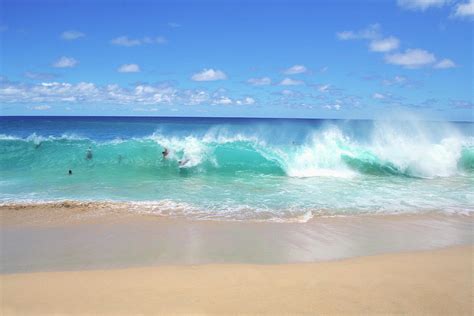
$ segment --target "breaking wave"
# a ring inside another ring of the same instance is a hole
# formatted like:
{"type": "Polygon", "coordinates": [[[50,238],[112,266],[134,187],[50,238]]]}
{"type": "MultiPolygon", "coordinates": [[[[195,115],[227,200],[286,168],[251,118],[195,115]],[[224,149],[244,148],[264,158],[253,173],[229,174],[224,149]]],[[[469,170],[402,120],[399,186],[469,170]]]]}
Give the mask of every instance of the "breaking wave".
{"type": "Polygon", "coordinates": [[[98,141],[73,135],[64,135],[57,137],[32,134],[24,139],[9,135],[0,135],[1,169],[6,170],[24,168],[58,170],[91,165],[105,172],[127,169],[138,173],[153,170],[166,174],[183,173],[212,173],[233,174],[243,172],[278,175],[293,177],[353,177],[366,174],[380,176],[421,177],[425,178],[448,177],[461,174],[470,173],[474,170],[474,142],[472,136],[465,136],[453,129],[447,129],[435,138],[429,130],[417,128],[399,129],[388,123],[378,123],[369,134],[359,138],[339,126],[331,125],[312,131],[299,141],[290,140],[273,142],[271,132],[263,130],[251,134],[228,131],[225,127],[210,130],[202,135],[168,135],[158,132],[146,137],[98,141]],[[93,153],[93,159],[87,161],[84,156],[89,147],[93,153]],[[165,148],[169,150],[169,155],[164,160],[161,153],[165,148]]]}

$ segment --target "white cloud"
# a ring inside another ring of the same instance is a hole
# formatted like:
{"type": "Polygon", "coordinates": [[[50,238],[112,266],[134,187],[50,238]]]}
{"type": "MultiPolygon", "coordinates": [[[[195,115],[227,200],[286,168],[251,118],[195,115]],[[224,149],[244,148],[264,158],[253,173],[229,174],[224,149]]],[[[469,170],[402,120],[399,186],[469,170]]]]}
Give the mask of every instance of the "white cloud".
{"type": "Polygon", "coordinates": [[[433,67],[437,69],[446,69],[456,67],[455,63],[452,60],[448,59],[445,58],[435,64],[433,67]]]}
{"type": "Polygon", "coordinates": [[[372,96],[373,99],[377,99],[379,100],[384,99],[387,97],[383,94],[379,93],[374,93],[372,96]]]}
{"type": "Polygon", "coordinates": [[[71,106],[74,104],[99,104],[132,105],[140,107],[156,105],[199,105],[203,104],[212,105],[251,105],[256,103],[255,99],[251,96],[247,96],[240,98],[235,98],[225,95],[226,91],[221,89],[211,93],[205,90],[195,90],[185,89],[181,90],[166,84],[151,85],[149,84],[138,84],[130,88],[124,88],[116,84],[112,84],[99,86],[89,82],[82,82],[75,84],[60,82],[46,82],[35,84],[29,84],[9,82],[3,82],[0,86],[0,104],[17,103],[31,103],[37,106],[41,106],[45,103],[58,103],[64,105],[71,106]]]}
{"type": "Polygon", "coordinates": [[[241,100],[237,100],[235,103],[238,105],[251,105],[255,103],[256,102],[254,98],[250,97],[245,97],[245,98],[241,100]]]}
{"type": "Polygon", "coordinates": [[[376,52],[388,52],[398,48],[399,46],[399,40],[395,37],[392,36],[385,38],[371,41],[369,45],[370,50],[376,52]]]}
{"type": "Polygon", "coordinates": [[[307,72],[307,68],[303,65],[295,65],[285,70],[283,73],[288,75],[299,74],[307,72]]]}
{"type": "Polygon", "coordinates": [[[341,109],[341,105],[338,103],[334,103],[336,104],[327,104],[322,107],[329,110],[335,110],[337,111],[341,109]]]}
{"type": "Polygon", "coordinates": [[[426,66],[435,62],[437,60],[433,54],[421,49],[408,49],[403,53],[398,53],[387,55],[385,57],[385,61],[388,63],[402,66],[406,68],[417,68],[421,67],[426,66]]]}
{"type": "Polygon", "coordinates": [[[181,25],[177,23],[173,22],[169,22],[168,25],[169,27],[173,28],[177,28],[181,27],[181,25]]]}
{"type": "Polygon", "coordinates": [[[448,0],[398,0],[397,3],[399,6],[405,9],[414,10],[419,10],[423,11],[431,7],[441,7],[451,1],[448,0]]]}
{"type": "Polygon", "coordinates": [[[304,82],[300,80],[296,80],[289,78],[285,78],[278,84],[284,86],[289,86],[300,85],[304,84],[304,82]]]}
{"type": "Polygon", "coordinates": [[[375,39],[380,37],[380,25],[378,24],[371,24],[373,25],[369,25],[367,28],[357,31],[345,31],[336,33],[338,39],[343,40],[367,39],[375,39]]]}
{"type": "Polygon", "coordinates": [[[61,56],[58,60],[53,63],[53,67],[60,68],[71,68],[76,66],[78,62],[77,60],[71,57],[61,56]]]}
{"type": "Polygon", "coordinates": [[[272,82],[271,78],[267,77],[264,77],[260,78],[251,78],[247,80],[248,83],[255,86],[259,86],[270,85],[272,82]]]}
{"type": "Polygon", "coordinates": [[[40,111],[47,110],[48,110],[52,107],[48,105],[38,105],[40,106],[34,106],[29,108],[31,109],[40,111]]]}
{"type": "Polygon", "coordinates": [[[123,64],[125,65],[121,65],[117,70],[118,72],[123,73],[135,73],[140,72],[140,68],[139,65],[135,64],[123,64]]]}
{"type": "Polygon", "coordinates": [[[454,12],[454,16],[459,17],[474,17],[474,0],[470,0],[467,2],[463,3],[459,3],[456,7],[454,12]]]}
{"type": "Polygon", "coordinates": [[[218,105],[228,105],[232,104],[232,100],[228,97],[224,96],[220,96],[219,98],[213,100],[213,104],[218,105]]]}
{"type": "Polygon", "coordinates": [[[196,91],[188,90],[184,92],[185,97],[187,101],[186,104],[191,105],[198,105],[207,102],[210,98],[207,92],[206,91],[198,90],[196,91]]]}
{"type": "Polygon", "coordinates": [[[85,34],[81,32],[72,30],[68,31],[66,31],[61,34],[61,38],[65,40],[74,40],[85,36],[85,34]]]}
{"type": "Polygon", "coordinates": [[[126,36],[121,36],[111,40],[111,43],[115,45],[128,47],[137,46],[144,44],[164,44],[167,42],[166,38],[162,37],[163,36],[153,37],[146,37],[139,39],[135,39],[129,38],[126,36]]]}
{"type": "Polygon", "coordinates": [[[225,73],[219,70],[209,69],[204,69],[200,72],[195,74],[191,77],[192,80],[197,81],[210,81],[223,80],[227,79],[227,77],[225,73]]]}

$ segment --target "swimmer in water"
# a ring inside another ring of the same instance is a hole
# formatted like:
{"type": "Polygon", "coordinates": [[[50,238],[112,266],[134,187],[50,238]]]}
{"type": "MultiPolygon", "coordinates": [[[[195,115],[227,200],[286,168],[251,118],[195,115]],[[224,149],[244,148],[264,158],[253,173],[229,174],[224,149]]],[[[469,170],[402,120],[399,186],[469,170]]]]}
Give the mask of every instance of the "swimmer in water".
{"type": "Polygon", "coordinates": [[[87,160],[91,160],[93,157],[93,155],[91,147],[89,145],[89,147],[86,153],[86,158],[87,160]]]}
{"type": "Polygon", "coordinates": [[[169,154],[169,152],[167,148],[165,147],[163,152],[162,153],[163,159],[166,159],[169,154]]]}
{"type": "Polygon", "coordinates": [[[189,159],[184,159],[179,161],[178,162],[180,167],[182,167],[186,165],[189,161],[189,159]]]}
{"type": "Polygon", "coordinates": [[[69,170],[68,173],[70,175],[72,175],[72,170],[69,170]]]}

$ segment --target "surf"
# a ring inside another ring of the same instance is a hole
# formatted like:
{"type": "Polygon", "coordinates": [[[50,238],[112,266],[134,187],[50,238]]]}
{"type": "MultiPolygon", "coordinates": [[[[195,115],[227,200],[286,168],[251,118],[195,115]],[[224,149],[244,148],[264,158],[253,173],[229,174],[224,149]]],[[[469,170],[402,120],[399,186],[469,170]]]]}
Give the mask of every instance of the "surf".
{"type": "Polygon", "coordinates": [[[300,141],[272,143],[268,135],[231,133],[228,129],[218,131],[212,130],[202,135],[189,134],[182,136],[167,135],[159,132],[140,138],[118,138],[106,141],[99,141],[74,135],[48,136],[34,133],[24,138],[7,135],[0,135],[1,169],[5,170],[26,169],[53,170],[89,168],[93,166],[107,172],[115,169],[122,170],[126,168],[140,172],[158,170],[168,174],[177,173],[181,167],[192,173],[212,173],[233,174],[244,172],[294,177],[354,177],[360,175],[415,177],[427,178],[448,177],[461,174],[470,173],[474,170],[474,148],[472,138],[452,133],[434,141],[423,134],[404,134],[399,131],[390,130],[385,125],[381,130],[377,128],[364,139],[356,139],[337,126],[330,125],[326,127],[309,133],[300,141]],[[94,154],[92,161],[88,161],[83,157],[90,146],[94,154]],[[169,154],[165,159],[161,154],[165,148],[169,150],[169,154]],[[180,166],[180,161],[187,162],[180,166]]]}

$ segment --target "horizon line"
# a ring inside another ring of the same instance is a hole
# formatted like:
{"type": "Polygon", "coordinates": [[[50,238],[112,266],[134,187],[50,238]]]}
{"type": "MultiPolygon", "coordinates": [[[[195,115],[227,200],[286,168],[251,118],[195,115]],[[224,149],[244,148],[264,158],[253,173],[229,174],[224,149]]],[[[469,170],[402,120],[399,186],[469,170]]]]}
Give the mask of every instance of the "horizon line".
{"type": "MultiPolygon", "coordinates": [[[[68,117],[73,118],[180,118],[213,119],[257,119],[280,120],[334,120],[341,121],[345,120],[362,121],[409,121],[405,119],[385,119],[381,118],[377,119],[373,118],[328,118],[314,117],[310,118],[296,117],[260,117],[238,116],[151,116],[129,115],[110,115],[112,116],[104,115],[0,115],[0,118],[15,118],[19,117],[36,118],[64,118],[68,117]]],[[[411,119],[415,121],[438,122],[472,123],[474,123],[474,120],[470,121],[464,120],[436,120],[432,119],[428,120],[424,119],[411,119]]]]}

